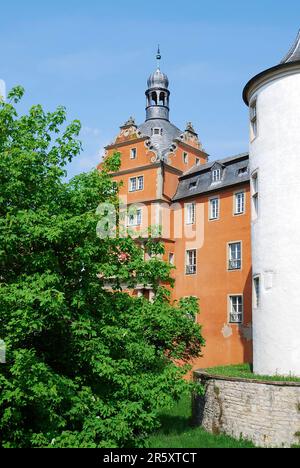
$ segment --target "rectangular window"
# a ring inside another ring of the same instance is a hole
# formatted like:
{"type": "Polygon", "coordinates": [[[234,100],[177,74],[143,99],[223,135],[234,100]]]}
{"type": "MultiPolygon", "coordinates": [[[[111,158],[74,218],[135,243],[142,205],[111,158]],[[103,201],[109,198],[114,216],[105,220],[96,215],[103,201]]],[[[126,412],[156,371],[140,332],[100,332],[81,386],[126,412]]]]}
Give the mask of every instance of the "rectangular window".
{"type": "Polygon", "coordinates": [[[212,181],[215,182],[219,182],[221,179],[221,170],[219,169],[217,169],[212,172],[212,181]]]}
{"type": "Polygon", "coordinates": [[[220,210],[219,207],[219,198],[215,198],[210,200],[210,220],[215,220],[219,219],[220,210]]]}
{"type": "Polygon", "coordinates": [[[188,250],[186,253],[186,274],[189,275],[195,275],[197,270],[197,254],[196,250],[188,250]]]}
{"type": "Polygon", "coordinates": [[[184,152],[183,155],[183,160],[184,164],[188,164],[188,153],[184,152]]]}
{"type": "Polygon", "coordinates": [[[137,150],[136,148],[132,148],[130,151],[130,159],[135,160],[137,156],[137,150]]]}
{"type": "Polygon", "coordinates": [[[135,210],[137,211],[128,214],[128,226],[141,226],[142,222],[142,210],[140,209],[135,210]]]}
{"type": "Polygon", "coordinates": [[[257,103],[255,99],[250,105],[250,122],[251,136],[251,140],[254,140],[257,136],[258,131],[257,120],[257,103]]]}
{"type": "Polygon", "coordinates": [[[140,191],[144,189],[144,178],[143,176],[139,176],[139,177],[130,178],[129,189],[130,192],[140,191]]]}
{"type": "Polygon", "coordinates": [[[190,204],[186,204],[186,224],[189,225],[195,224],[196,206],[196,204],[194,203],[188,203],[190,204]]]}
{"type": "Polygon", "coordinates": [[[172,266],[173,265],[175,264],[175,257],[174,253],[169,253],[169,262],[172,266]]]}
{"type": "Polygon", "coordinates": [[[196,158],[196,166],[199,166],[200,164],[200,158],[196,158]]]}
{"type": "Polygon", "coordinates": [[[135,178],[131,178],[130,181],[130,192],[133,192],[137,190],[137,179],[135,178]]]}
{"type": "Polygon", "coordinates": [[[255,309],[258,309],[260,305],[260,277],[258,276],[253,278],[253,305],[255,309]]]}
{"type": "Polygon", "coordinates": [[[228,264],[229,262],[228,269],[231,270],[240,270],[242,265],[242,249],[241,242],[237,242],[235,243],[231,243],[230,242],[229,247],[228,264]]]}
{"type": "Polygon", "coordinates": [[[140,191],[144,189],[144,178],[145,177],[141,176],[139,177],[138,178],[138,190],[140,191]]]}
{"type": "Polygon", "coordinates": [[[243,323],[243,315],[244,311],[243,296],[241,295],[234,295],[229,297],[229,323],[235,324],[239,324],[243,323]]]}
{"type": "Polygon", "coordinates": [[[257,218],[259,211],[259,187],[258,172],[254,172],[252,176],[252,197],[253,213],[253,217],[254,219],[257,218]]]}
{"type": "Polygon", "coordinates": [[[235,194],[235,215],[245,214],[245,192],[240,192],[235,194]]]}

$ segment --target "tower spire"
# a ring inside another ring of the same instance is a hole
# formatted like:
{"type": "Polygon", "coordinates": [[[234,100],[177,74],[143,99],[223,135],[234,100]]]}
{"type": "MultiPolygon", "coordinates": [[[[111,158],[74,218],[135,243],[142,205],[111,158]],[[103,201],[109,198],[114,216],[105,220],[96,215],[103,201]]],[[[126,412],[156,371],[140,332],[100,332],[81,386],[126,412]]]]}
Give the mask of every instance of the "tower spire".
{"type": "Polygon", "coordinates": [[[162,56],[161,58],[160,45],[158,45],[157,56],[156,54],[157,64],[157,68],[160,69],[160,63],[162,56]]]}

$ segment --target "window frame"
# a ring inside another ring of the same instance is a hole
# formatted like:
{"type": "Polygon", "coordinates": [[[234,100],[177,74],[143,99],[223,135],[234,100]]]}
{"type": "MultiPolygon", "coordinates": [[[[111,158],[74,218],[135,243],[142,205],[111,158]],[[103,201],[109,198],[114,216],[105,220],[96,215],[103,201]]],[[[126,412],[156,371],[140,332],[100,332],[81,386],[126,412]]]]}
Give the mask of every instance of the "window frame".
{"type": "Polygon", "coordinates": [[[173,252],[169,252],[168,257],[169,264],[174,266],[175,264],[175,253],[173,252]],[[172,257],[172,262],[170,259],[171,255],[172,257]]]}
{"type": "Polygon", "coordinates": [[[254,221],[258,218],[260,210],[259,207],[259,170],[257,169],[251,173],[251,191],[252,211],[252,220],[254,221]]]}
{"type": "Polygon", "coordinates": [[[220,209],[221,205],[220,201],[220,197],[219,196],[217,197],[213,197],[209,198],[209,211],[208,215],[209,217],[209,221],[213,222],[216,221],[220,220],[220,209]],[[212,202],[215,200],[219,201],[218,202],[218,215],[217,217],[213,217],[212,214],[212,202]]]}
{"type": "Polygon", "coordinates": [[[229,272],[233,272],[242,271],[243,267],[243,242],[239,240],[235,241],[231,241],[227,243],[227,271],[229,272]],[[240,244],[240,259],[234,260],[231,259],[231,246],[240,244]],[[238,268],[230,268],[230,262],[234,262],[234,261],[238,262],[239,261],[240,263],[240,267],[238,268]]]}
{"type": "Polygon", "coordinates": [[[189,161],[189,154],[187,152],[183,152],[183,163],[186,165],[188,165],[189,161]]]}
{"type": "Polygon", "coordinates": [[[137,148],[135,147],[133,148],[131,148],[130,151],[130,160],[136,160],[137,158],[137,148]],[[134,153],[134,157],[133,155],[134,153]]]}
{"type": "Polygon", "coordinates": [[[242,216],[246,214],[246,192],[244,188],[243,190],[235,191],[233,195],[233,214],[235,217],[242,216]],[[241,194],[243,194],[243,210],[242,212],[238,212],[237,209],[237,196],[241,194]]]}
{"type": "Polygon", "coordinates": [[[127,227],[139,227],[142,225],[142,221],[143,217],[142,208],[137,208],[135,212],[134,213],[130,213],[130,208],[129,211],[127,214],[127,227]],[[133,217],[133,221],[131,224],[130,220],[130,217],[133,217]]]}
{"type": "Polygon", "coordinates": [[[244,303],[244,294],[240,293],[236,294],[229,294],[228,297],[228,324],[231,325],[235,325],[239,326],[243,325],[244,321],[245,304],[244,303]],[[241,302],[242,312],[233,312],[233,304],[232,299],[235,298],[241,298],[241,302]],[[235,321],[231,320],[232,315],[237,315],[241,314],[241,321],[235,321]]]}
{"type": "Polygon", "coordinates": [[[140,192],[144,190],[144,175],[138,175],[140,176],[136,176],[129,178],[129,193],[131,193],[140,192]],[[139,179],[142,179],[143,182],[141,188],[139,188],[139,179]],[[135,189],[132,188],[132,181],[134,181],[135,179],[135,189]]]}
{"type": "Polygon", "coordinates": [[[220,168],[216,169],[213,169],[212,172],[212,183],[218,183],[222,181],[222,169],[220,168]],[[218,174],[216,178],[215,175],[215,174],[218,174]]]}
{"type": "Polygon", "coordinates": [[[253,142],[258,136],[258,122],[257,103],[257,97],[254,97],[250,103],[249,105],[250,129],[250,141],[253,142]]]}
{"type": "Polygon", "coordinates": [[[253,278],[253,299],[252,297],[253,305],[253,309],[258,310],[260,309],[261,297],[261,279],[260,275],[254,275],[253,278]],[[257,293],[256,284],[256,283],[258,280],[258,284],[259,288],[257,293]]]}
{"type": "Polygon", "coordinates": [[[196,202],[185,203],[185,224],[188,225],[195,225],[196,219],[196,202]],[[189,218],[190,214],[189,208],[193,207],[191,215],[191,218],[189,218]]]}
{"type": "Polygon", "coordinates": [[[197,249],[187,249],[185,252],[185,275],[188,276],[195,276],[197,273],[197,249]],[[188,255],[190,252],[194,252],[194,263],[192,264],[188,263],[188,255]],[[191,270],[190,271],[187,269],[191,268],[191,270]]]}

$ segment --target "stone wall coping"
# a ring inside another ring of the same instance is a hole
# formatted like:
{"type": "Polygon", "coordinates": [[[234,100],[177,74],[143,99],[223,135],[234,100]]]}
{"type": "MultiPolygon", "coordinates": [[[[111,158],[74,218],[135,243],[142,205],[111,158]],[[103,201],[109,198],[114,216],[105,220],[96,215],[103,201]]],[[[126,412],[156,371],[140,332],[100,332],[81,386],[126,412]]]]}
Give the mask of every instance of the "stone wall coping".
{"type": "Polygon", "coordinates": [[[263,380],[251,379],[236,377],[232,377],[226,376],[210,373],[203,369],[198,369],[200,370],[194,371],[194,376],[198,377],[202,377],[207,380],[216,380],[234,382],[239,382],[251,384],[257,384],[273,386],[290,387],[295,387],[300,389],[300,382],[284,381],[275,381],[263,380]]]}

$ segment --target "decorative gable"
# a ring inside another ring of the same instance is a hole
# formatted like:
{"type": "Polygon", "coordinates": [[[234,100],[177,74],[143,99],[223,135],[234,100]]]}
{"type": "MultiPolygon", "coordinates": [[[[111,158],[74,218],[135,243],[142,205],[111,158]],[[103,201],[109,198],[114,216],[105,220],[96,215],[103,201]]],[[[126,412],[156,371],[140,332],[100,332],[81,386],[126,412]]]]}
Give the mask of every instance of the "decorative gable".
{"type": "Polygon", "coordinates": [[[130,117],[125,123],[124,125],[120,127],[120,132],[116,138],[115,143],[120,143],[124,141],[133,140],[137,139],[141,137],[141,133],[139,131],[134,118],[130,117]]]}

